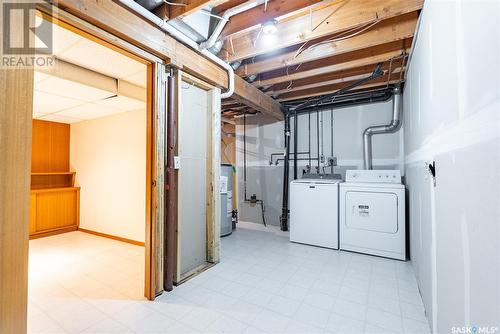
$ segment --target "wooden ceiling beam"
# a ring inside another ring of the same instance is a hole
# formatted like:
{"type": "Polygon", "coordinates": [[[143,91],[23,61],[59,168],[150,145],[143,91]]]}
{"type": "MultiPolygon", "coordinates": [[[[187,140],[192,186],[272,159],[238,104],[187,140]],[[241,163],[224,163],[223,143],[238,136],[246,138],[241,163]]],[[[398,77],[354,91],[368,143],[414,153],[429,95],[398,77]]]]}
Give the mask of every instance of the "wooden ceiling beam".
{"type": "MultiPolygon", "coordinates": [[[[308,46],[313,45],[318,41],[312,41],[305,46],[305,51],[296,56],[297,50],[293,50],[261,61],[250,62],[239,67],[237,71],[237,75],[244,76],[265,72],[284,67],[297,65],[330,57],[367,48],[402,40],[412,37],[414,34],[418,17],[417,12],[412,12],[404,15],[386,20],[363,33],[353,37],[337,41],[319,45],[313,48],[307,50],[308,46]]],[[[322,40],[333,38],[328,36],[322,40]]]]}
{"type": "MultiPolygon", "coordinates": [[[[294,81],[281,83],[271,86],[265,93],[271,95],[279,94],[295,90],[318,87],[324,85],[340,82],[351,81],[360,79],[369,75],[372,73],[377,63],[363,66],[357,68],[327,73],[321,75],[303,78],[294,81]]],[[[401,68],[403,61],[403,57],[396,59],[392,62],[388,60],[382,63],[382,70],[394,72],[400,68],[401,68]]]]}
{"type": "Polygon", "coordinates": [[[333,5],[312,12],[311,16],[306,15],[288,20],[284,20],[277,25],[278,30],[273,36],[272,42],[266,38],[257,37],[259,31],[252,31],[229,39],[225,44],[225,49],[230,51],[225,59],[230,62],[248,58],[302,43],[336,33],[345,32],[352,29],[363,29],[373,23],[422,9],[423,0],[372,0],[368,1],[362,0],[342,0],[333,5]]]}
{"type": "MultiPolygon", "coordinates": [[[[354,83],[360,79],[346,82],[336,83],[319,87],[305,89],[282,94],[276,99],[281,102],[300,99],[317,96],[335,93],[337,91],[354,83]]],[[[399,82],[400,77],[404,77],[404,73],[397,72],[390,75],[390,78],[388,82],[388,75],[386,74],[371,81],[361,86],[356,88],[359,89],[379,86],[383,86],[384,84],[391,83],[399,82]]]]}
{"type": "MultiPolygon", "coordinates": [[[[212,0],[184,0],[183,2],[179,2],[179,4],[186,4],[184,5],[172,5],[164,4],[169,6],[169,15],[170,15],[169,19],[174,19],[180,17],[186,16],[195,12],[205,7],[210,4],[211,4],[212,0]]],[[[168,1],[171,2],[173,1],[168,1]]]]}
{"type": "MultiPolygon", "coordinates": [[[[128,42],[153,54],[190,74],[224,90],[228,85],[228,76],[226,70],[204,57],[185,45],[179,42],[158,28],[127,9],[112,1],[61,0],[57,0],[59,8],[68,12],[79,18],[96,26],[111,34],[123,39],[128,42]]],[[[258,111],[283,120],[280,104],[262,92],[239,77],[235,75],[235,92],[232,97],[242,103],[250,106],[258,111]]]]}
{"type": "Polygon", "coordinates": [[[288,69],[282,69],[275,71],[262,74],[259,80],[254,83],[257,86],[266,86],[298,80],[309,77],[324,75],[326,73],[342,71],[387,61],[392,58],[400,56],[403,52],[409,52],[411,45],[411,39],[400,41],[339,55],[314,62],[306,63],[300,66],[300,68],[293,67],[288,69]]]}
{"type": "Polygon", "coordinates": [[[297,12],[307,11],[309,7],[322,1],[323,0],[270,0],[267,5],[267,7],[263,4],[242,13],[236,15],[231,18],[224,28],[220,36],[222,38],[226,38],[231,35],[237,33],[250,29],[256,28],[263,23],[297,12]]]}

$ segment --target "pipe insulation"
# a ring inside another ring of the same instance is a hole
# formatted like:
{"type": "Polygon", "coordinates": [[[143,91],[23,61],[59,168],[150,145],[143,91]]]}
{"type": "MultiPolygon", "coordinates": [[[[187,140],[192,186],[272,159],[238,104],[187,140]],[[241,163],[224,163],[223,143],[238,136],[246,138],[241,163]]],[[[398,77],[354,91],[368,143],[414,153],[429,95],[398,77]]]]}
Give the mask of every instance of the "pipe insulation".
{"type": "Polygon", "coordinates": [[[401,118],[401,111],[402,97],[401,86],[397,85],[393,90],[393,111],[392,120],[388,125],[373,126],[369,127],[364,131],[363,136],[364,170],[372,169],[372,135],[394,133],[398,131],[401,127],[402,123],[401,118]]]}
{"type": "Polygon", "coordinates": [[[233,68],[227,63],[206,49],[201,49],[199,45],[171,25],[166,21],[163,20],[133,0],[117,0],[122,4],[133,11],[154,24],[174,38],[192,48],[226,70],[228,74],[228,87],[227,91],[221,94],[221,99],[229,98],[234,93],[235,81],[233,68]]]}

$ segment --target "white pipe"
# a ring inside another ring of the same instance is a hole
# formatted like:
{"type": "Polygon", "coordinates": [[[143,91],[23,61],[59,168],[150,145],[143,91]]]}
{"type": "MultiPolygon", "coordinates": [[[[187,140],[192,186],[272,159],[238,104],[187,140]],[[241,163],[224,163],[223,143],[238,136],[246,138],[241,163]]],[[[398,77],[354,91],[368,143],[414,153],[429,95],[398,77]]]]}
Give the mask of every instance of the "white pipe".
{"type": "Polygon", "coordinates": [[[201,49],[208,49],[212,47],[216,42],[222,32],[222,31],[226,24],[232,16],[243,12],[253,8],[266,2],[265,0],[252,0],[226,10],[222,16],[222,19],[218,23],[212,34],[208,40],[200,44],[201,49]]]}
{"type": "Polygon", "coordinates": [[[234,70],[230,65],[207,50],[205,49],[201,50],[199,45],[197,43],[186,36],[178,30],[148,10],[137,3],[133,0],[120,0],[118,1],[130,9],[156,25],[161,29],[166,32],[174,38],[194,49],[196,51],[202,54],[226,70],[228,74],[228,90],[220,95],[222,99],[231,97],[234,92],[235,81],[234,78],[234,70]]]}

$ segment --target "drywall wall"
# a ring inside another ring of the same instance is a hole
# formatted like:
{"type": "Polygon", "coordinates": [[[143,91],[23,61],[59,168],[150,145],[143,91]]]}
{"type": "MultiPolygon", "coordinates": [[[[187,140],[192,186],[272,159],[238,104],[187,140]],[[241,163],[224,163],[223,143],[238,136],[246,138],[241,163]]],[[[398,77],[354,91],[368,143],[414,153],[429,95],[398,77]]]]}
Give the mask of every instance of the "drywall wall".
{"type": "MultiPolygon", "coordinates": [[[[341,174],[344,178],[346,169],[363,169],[363,159],[362,132],[369,126],[389,123],[392,115],[392,101],[370,104],[333,110],[333,139],[332,135],[332,112],[329,108],[316,113],[298,115],[298,152],[311,152],[311,159],[312,172],[316,173],[318,150],[320,156],[328,157],[334,155],[338,160],[338,166],[334,168],[334,173],[341,174]],[[319,130],[319,151],[317,135],[319,130]]],[[[246,133],[247,153],[247,198],[256,193],[258,199],[262,198],[266,206],[266,219],[269,224],[278,225],[281,212],[282,198],[283,160],[275,165],[276,159],[283,157],[274,156],[272,166],[270,162],[272,153],[282,153],[284,145],[283,130],[284,122],[276,122],[264,116],[247,116],[247,129],[246,133]]],[[[373,136],[374,169],[388,169],[401,168],[403,161],[402,144],[403,130],[397,133],[373,136]]],[[[236,129],[237,133],[236,140],[238,183],[239,214],[241,220],[257,222],[262,222],[260,207],[244,202],[243,141],[243,118],[238,118],[236,129]]],[[[308,159],[298,161],[298,178],[309,163],[309,154],[302,154],[298,157],[308,159]]],[[[292,134],[290,152],[293,152],[293,136],[292,134]]],[[[293,161],[291,167],[290,177],[293,178],[293,161]]],[[[294,122],[292,117],[291,124],[293,133],[294,122]]],[[[321,162],[319,172],[324,172],[321,162]]],[[[330,168],[325,168],[325,172],[331,172],[330,168]]]]}
{"type": "Polygon", "coordinates": [[[445,333],[453,332],[453,327],[466,327],[472,332],[485,332],[483,328],[500,327],[500,145],[499,90],[500,84],[499,51],[500,3],[493,1],[447,1],[429,0],[425,2],[415,48],[411,60],[404,93],[405,161],[408,194],[411,256],[428,317],[431,321],[434,332],[445,333]],[[424,164],[435,160],[437,173],[435,186],[424,164]],[[476,331],[470,329],[476,325],[476,331]]]}
{"type": "Polygon", "coordinates": [[[70,152],[70,168],[76,172],[76,184],[81,187],[80,200],[80,227],[85,229],[143,242],[145,241],[146,169],[146,110],[137,110],[77,123],[71,125],[70,152]]]}

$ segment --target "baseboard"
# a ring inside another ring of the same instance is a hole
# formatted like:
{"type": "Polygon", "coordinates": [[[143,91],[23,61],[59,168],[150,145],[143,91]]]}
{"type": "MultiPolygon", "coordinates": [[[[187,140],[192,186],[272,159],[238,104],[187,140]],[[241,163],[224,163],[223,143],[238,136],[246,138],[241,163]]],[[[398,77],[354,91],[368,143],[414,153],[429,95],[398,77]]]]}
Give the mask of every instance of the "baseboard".
{"type": "Polygon", "coordinates": [[[138,241],[121,237],[116,236],[99,232],[82,228],[78,228],[78,231],[94,235],[111,239],[139,246],[145,246],[145,243],[143,242],[138,241]]]}
{"type": "Polygon", "coordinates": [[[33,233],[29,235],[29,239],[31,240],[46,237],[64,233],[76,231],[78,230],[78,226],[74,225],[74,226],[59,228],[49,230],[38,232],[33,233]]]}

